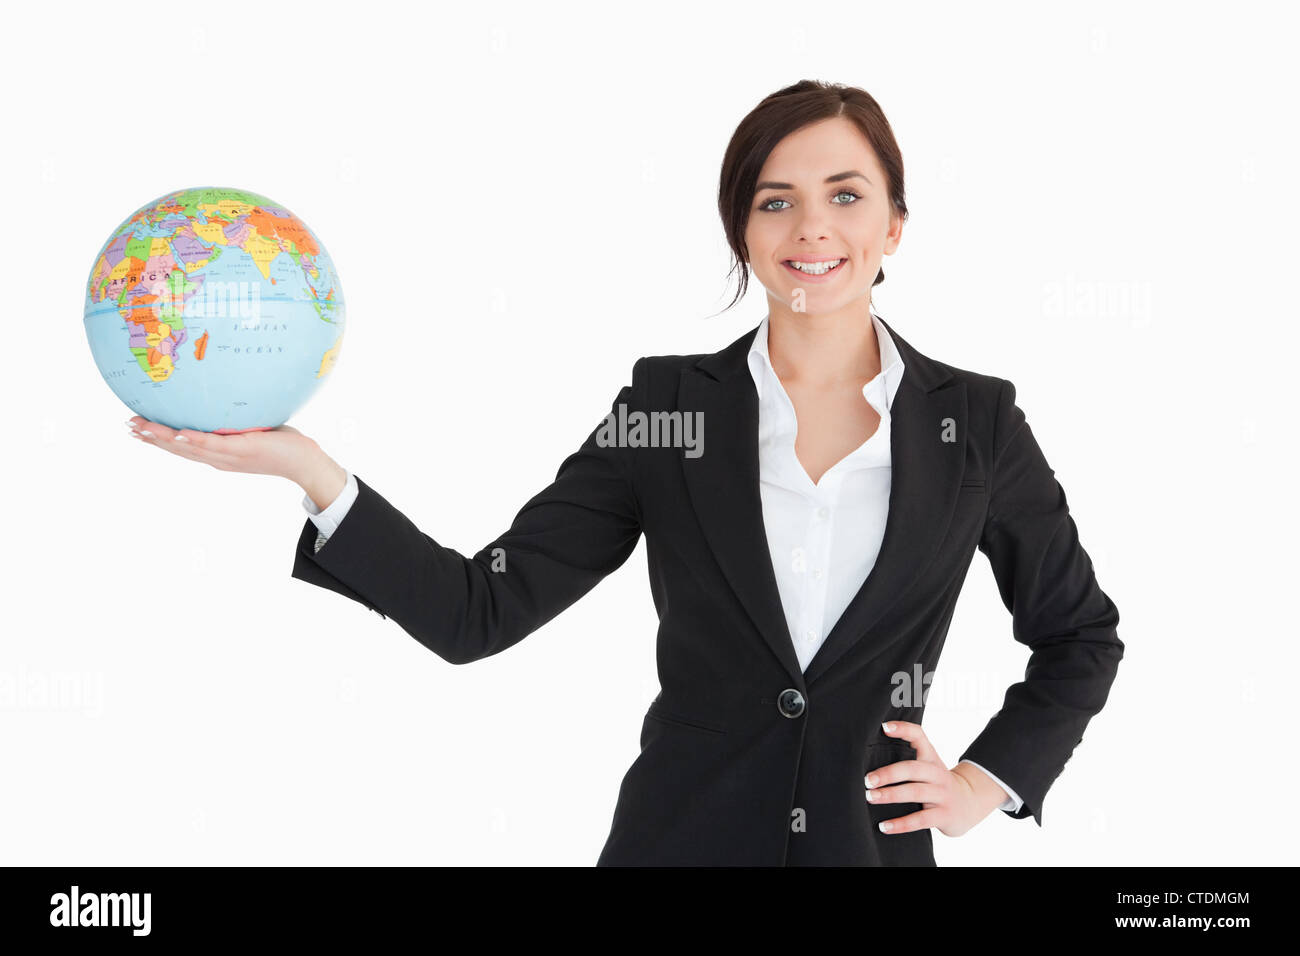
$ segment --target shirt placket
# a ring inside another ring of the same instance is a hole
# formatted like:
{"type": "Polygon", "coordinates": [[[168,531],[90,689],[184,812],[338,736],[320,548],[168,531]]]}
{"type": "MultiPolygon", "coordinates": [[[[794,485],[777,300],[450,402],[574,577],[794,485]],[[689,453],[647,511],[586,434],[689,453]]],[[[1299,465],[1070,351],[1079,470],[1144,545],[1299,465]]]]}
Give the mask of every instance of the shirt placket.
{"type": "Polygon", "coordinates": [[[813,651],[825,637],[825,612],[828,586],[831,570],[829,566],[835,514],[843,473],[826,473],[808,497],[808,510],[806,523],[805,548],[807,563],[805,574],[805,598],[801,611],[801,628],[807,650],[813,651]]]}

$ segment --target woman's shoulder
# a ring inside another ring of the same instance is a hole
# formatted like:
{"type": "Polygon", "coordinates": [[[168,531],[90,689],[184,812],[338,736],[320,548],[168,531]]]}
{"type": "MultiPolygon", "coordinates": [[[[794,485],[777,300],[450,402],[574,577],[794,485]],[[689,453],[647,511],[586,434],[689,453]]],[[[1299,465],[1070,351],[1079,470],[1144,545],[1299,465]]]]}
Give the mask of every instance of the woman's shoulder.
{"type": "Polygon", "coordinates": [[[715,379],[721,379],[737,372],[745,366],[746,358],[756,330],[756,326],[745,332],[726,346],[714,352],[660,354],[641,356],[634,364],[632,376],[633,391],[646,396],[675,395],[681,381],[682,373],[691,370],[715,379]]]}
{"type": "Polygon", "coordinates": [[[974,370],[931,358],[929,362],[955,383],[963,385],[975,395],[995,400],[1008,381],[1004,378],[994,374],[974,370]]]}
{"type": "Polygon", "coordinates": [[[958,387],[965,389],[967,413],[972,434],[985,436],[991,441],[995,441],[1000,425],[1009,417],[1009,407],[1015,400],[1015,386],[1008,380],[998,375],[967,368],[924,355],[925,378],[920,380],[924,389],[928,391],[958,387]]]}
{"type": "Polygon", "coordinates": [[[908,338],[904,338],[896,328],[882,320],[905,366],[915,369],[914,379],[928,387],[949,387],[959,383],[981,394],[998,395],[1006,380],[992,373],[978,371],[936,358],[929,352],[928,345],[924,351],[909,341],[912,334],[909,329],[908,338]]]}

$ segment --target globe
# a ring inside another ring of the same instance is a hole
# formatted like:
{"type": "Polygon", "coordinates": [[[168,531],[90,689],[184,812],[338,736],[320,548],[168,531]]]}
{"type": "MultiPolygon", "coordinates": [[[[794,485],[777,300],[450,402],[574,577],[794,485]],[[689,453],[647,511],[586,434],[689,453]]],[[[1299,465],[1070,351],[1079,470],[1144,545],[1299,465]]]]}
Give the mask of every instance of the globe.
{"type": "Polygon", "coordinates": [[[140,207],[113,230],[94,261],[87,286],[84,321],[91,352],[105,383],[134,413],[173,428],[225,433],[270,429],[282,424],[314,394],[337,363],[345,324],[345,303],[336,270],[322,243],[306,225],[282,205],[255,193],[234,188],[208,187],[173,191],[140,207]]]}

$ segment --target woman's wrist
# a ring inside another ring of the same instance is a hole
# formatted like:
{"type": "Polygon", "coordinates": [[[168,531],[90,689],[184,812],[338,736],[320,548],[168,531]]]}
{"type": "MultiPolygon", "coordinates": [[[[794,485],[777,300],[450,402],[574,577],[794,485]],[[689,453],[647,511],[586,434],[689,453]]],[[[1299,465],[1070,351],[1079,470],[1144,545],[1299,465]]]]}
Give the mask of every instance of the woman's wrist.
{"type": "Polygon", "coordinates": [[[324,510],[337,498],[347,484],[347,471],[321,450],[306,463],[301,473],[292,478],[319,509],[324,510]]]}
{"type": "Polygon", "coordinates": [[[951,770],[970,786],[972,792],[982,809],[987,807],[987,811],[991,812],[1001,806],[1008,798],[1006,791],[979,768],[967,762],[960,762],[951,770]]]}

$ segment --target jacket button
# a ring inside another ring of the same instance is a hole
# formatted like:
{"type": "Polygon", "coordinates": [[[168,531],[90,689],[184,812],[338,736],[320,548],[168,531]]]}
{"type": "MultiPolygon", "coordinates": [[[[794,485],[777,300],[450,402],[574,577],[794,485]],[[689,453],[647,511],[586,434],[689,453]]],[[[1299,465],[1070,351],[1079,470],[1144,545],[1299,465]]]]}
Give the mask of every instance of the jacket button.
{"type": "Polygon", "coordinates": [[[805,709],[805,700],[803,696],[797,689],[790,688],[781,692],[778,698],[778,709],[783,716],[790,718],[796,718],[802,715],[805,709]]]}

